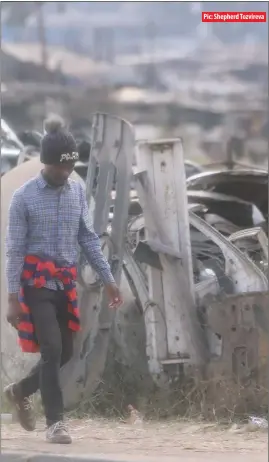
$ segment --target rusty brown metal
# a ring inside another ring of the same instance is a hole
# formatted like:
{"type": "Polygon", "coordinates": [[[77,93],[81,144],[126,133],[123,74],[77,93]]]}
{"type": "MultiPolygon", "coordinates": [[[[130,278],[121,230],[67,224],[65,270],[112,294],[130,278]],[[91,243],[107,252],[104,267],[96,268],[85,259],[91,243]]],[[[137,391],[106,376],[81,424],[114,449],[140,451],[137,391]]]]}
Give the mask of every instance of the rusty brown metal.
{"type": "Polygon", "coordinates": [[[241,382],[249,380],[259,380],[259,371],[267,361],[268,355],[268,336],[269,318],[268,314],[269,298],[269,292],[253,292],[251,293],[239,294],[227,296],[225,299],[213,301],[206,306],[206,323],[209,330],[217,336],[221,343],[221,348],[220,355],[211,361],[208,368],[209,376],[220,377],[220,376],[231,379],[235,379],[241,382]]]}

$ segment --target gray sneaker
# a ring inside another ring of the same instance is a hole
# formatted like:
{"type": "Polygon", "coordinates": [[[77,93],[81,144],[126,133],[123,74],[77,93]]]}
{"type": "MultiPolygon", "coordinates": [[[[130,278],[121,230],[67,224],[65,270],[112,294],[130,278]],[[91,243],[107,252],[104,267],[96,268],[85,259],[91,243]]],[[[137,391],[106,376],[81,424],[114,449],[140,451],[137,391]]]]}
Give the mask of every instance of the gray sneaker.
{"type": "Polygon", "coordinates": [[[47,431],[46,438],[47,442],[54,444],[71,444],[72,442],[71,436],[70,436],[67,428],[64,422],[63,421],[59,421],[48,428],[47,431]]]}
{"type": "Polygon", "coordinates": [[[18,396],[14,392],[14,384],[11,384],[4,389],[4,394],[9,403],[13,406],[16,411],[17,417],[21,425],[25,430],[30,431],[34,431],[36,427],[36,418],[31,400],[28,398],[22,398],[18,396]]]}

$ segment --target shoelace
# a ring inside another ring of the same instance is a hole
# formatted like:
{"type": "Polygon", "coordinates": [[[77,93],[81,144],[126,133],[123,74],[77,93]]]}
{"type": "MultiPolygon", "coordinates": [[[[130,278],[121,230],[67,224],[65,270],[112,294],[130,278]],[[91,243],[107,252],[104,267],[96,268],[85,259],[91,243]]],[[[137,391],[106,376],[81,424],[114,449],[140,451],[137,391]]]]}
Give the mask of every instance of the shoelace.
{"type": "Polygon", "coordinates": [[[22,406],[25,411],[31,410],[32,406],[31,402],[29,398],[24,398],[22,402],[22,406]]]}
{"type": "Polygon", "coordinates": [[[18,409],[22,409],[21,408],[25,411],[31,411],[32,409],[32,404],[30,398],[25,397],[22,401],[15,401],[15,404],[18,409]]]}
{"type": "Polygon", "coordinates": [[[52,426],[50,429],[51,433],[53,433],[59,430],[62,430],[67,431],[67,429],[65,423],[61,421],[60,421],[58,422],[57,422],[53,425],[52,426]]]}

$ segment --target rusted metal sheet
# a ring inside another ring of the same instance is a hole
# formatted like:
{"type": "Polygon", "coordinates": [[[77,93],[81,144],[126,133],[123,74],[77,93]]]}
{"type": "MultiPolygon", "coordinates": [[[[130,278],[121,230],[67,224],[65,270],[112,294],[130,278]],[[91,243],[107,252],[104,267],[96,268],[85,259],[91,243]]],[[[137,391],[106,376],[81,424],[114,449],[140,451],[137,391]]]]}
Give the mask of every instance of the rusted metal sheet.
{"type": "MultiPolygon", "coordinates": [[[[162,274],[161,273],[163,289],[167,296],[164,300],[164,304],[163,313],[165,317],[166,331],[166,336],[159,340],[154,332],[154,336],[156,344],[167,339],[167,357],[154,357],[156,361],[176,360],[188,355],[194,364],[203,364],[207,358],[206,347],[203,334],[199,324],[196,311],[194,298],[190,287],[190,283],[186,269],[177,255],[178,251],[167,230],[164,224],[165,222],[161,215],[160,210],[155,200],[154,194],[146,172],[142,172],[137,175],[137,187],[145,217],[146,229],[153,233],[148,236],[159,241],[170,248],[175,247],[175,256],[172,257],[164,253],[159,253],[160,258],[163,269],[162,274]],[[185,347],[185,351],[180,348],[185,347]]],[[[150,320],[145,319],[146,328],[150,320]]]]}
{"type": "Polygon", "coordinates": [[[214,376],[218,378],[223,377],[227,379],[236,379],[240,381],[253,380],[259,380],[259,368],[267,364],[268,356],[268,339],[269,317],[268,313],[269,299],[269,291],[265,292],[256,292],[227,296],[225,299],[213,301],[206,306],[206,324],[210,331],[218,337],[220,344],[220,350],[218,356],[212,352],[213,358],[208,367],[208,372],[209,376],[214,376]]]}
{"type": "MultiPolygon", "coordinates": [[[[106,251],[116,282],[120,283],[122,263],[124,252],[124,242],[126,238],[128,216],[130,183],[132,174],[132,163],[135,143],[133,129],[129,123],[116,117],[105,114],[96,114],[93,119],[93,138],[86,182],[86,193],[90,209],[92,210],[95,231],[101,236],[108,230],[111,195],[116,172],[116,198],[114,208],[113,218],[110,224],[111,230],[109,239],[106,239],[106,251]],[[98,165],[98,175],[96,180],[96,169],[98,165]]],[[[80,280],[84,287],[80,292],[79,303],[82,319],[82,331],[76,336],[74,354],[70,362],[62,370],[62,380],[65,405],[69,408],[78,403],[85,395],[89,395],[100,382],[105,365],[111,336],[111,329],[114,323],[114,312],[108,308],[107,300],[99,280],[97,278],[92,284],[93,272],[87,263],[81,257],[79,266],[80,280]]]]}
{"type": "Polygon", "coordinates": [[[147,336],[147,355],[149,359],[149,369],[158,382],[164,374],[164,362],[181,362],[182,358],[191,356],[194,363],[200,363],[205,360],[204,355],[203,335],[199,330],[195,310],[195,301],[188,215],[188,209],[186,193],[184,159],[181,139],[163,139],[150,142],[139,143],[137,147],[137,168],[140,173],[136,174],[138,195],[143,211],[146,233],[146,241],[143,245],[148,245],[148,250],[136,248],[135,257],[140,253],[141,257],[154,257],[154,253],[159,259],[154,266],[152,261],[147,271],[150,301],[144,307],[144,313],[147,336]]]}

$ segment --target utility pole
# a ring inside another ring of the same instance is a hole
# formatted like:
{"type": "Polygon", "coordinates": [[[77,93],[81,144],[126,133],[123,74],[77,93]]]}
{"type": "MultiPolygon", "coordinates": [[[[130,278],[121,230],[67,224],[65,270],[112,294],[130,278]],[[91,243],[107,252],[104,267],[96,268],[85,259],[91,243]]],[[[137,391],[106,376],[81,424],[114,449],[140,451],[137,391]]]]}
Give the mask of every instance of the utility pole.
{"type": "Polygon", "coordinates": [[[150,62],[148,63],[147,76],[148,83],[152,86],[155,87],[155,86],[157,82],[155,57],[156,49],[156,41],[157,31],[155,22],[149,21],[146,25],[146,42],[147,40],[146,53],[151,55],[150,56],[150,62]]]}
{"type": "Polygon", "coordinates": [[[44,14],[44,9],[43,9],[45,2],[41,1],[41,2],[36,1],[35,3],[36,9],[37,29],[39,45],[40,45],[41,59],[42,66],[46,69],[48,68],[48,53],[47,49],[46,32],[44,14]]]}
{"type": "Polygon", "coordinates": [[[102,27],[95,27],[93,33],[93,57],[95,61],[102,61],[107,62],[114,63],[115,59],[115,33],[112,28],[102,27]]]}

